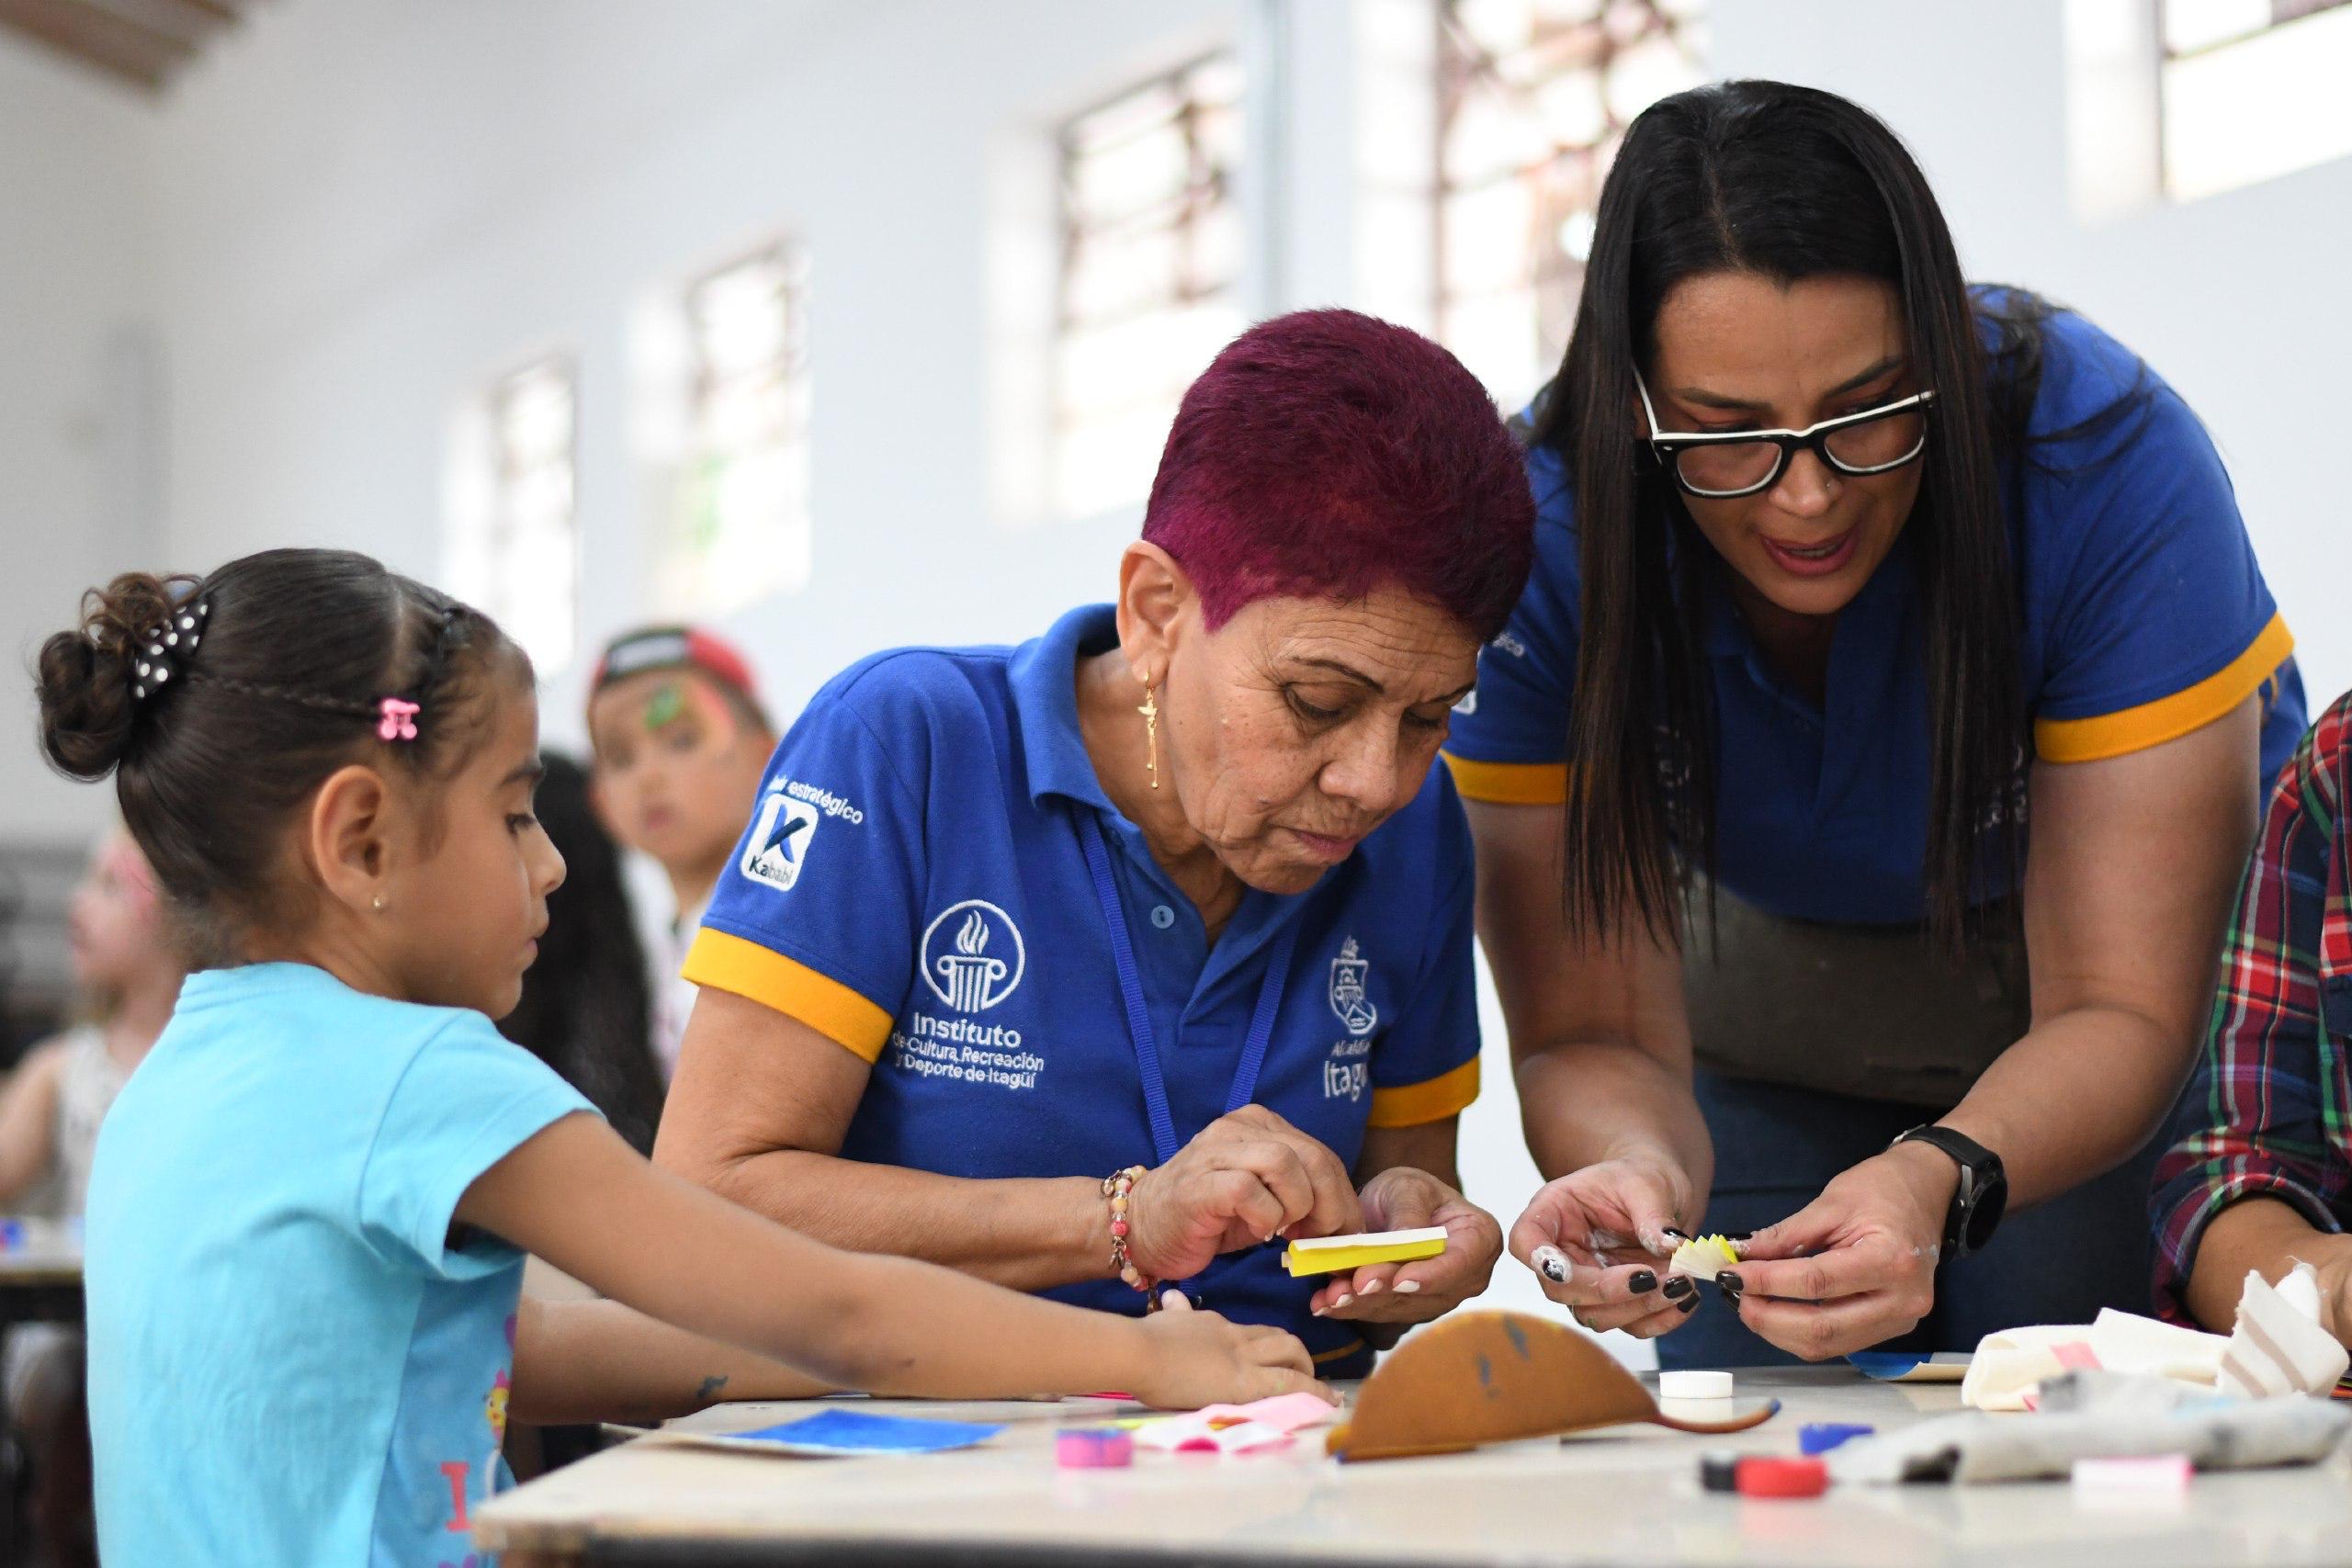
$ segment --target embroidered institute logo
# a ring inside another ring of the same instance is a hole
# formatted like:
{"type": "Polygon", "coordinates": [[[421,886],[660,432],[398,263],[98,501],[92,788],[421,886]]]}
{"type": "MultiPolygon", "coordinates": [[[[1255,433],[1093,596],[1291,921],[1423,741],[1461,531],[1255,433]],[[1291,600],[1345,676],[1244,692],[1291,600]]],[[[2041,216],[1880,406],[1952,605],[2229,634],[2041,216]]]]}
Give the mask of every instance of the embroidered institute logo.
{"type": "Polygon", "coordinates": [[[1368,1034],[1378,1024],[1378,1010],[1369,1000],[1366,983],[1371,961],[1361,956],[1356,940],[1350,936],[1331,965],[1329,1002],[1352,1037],[1368,1034]]]}
{"type": "Polygon", "coordinates": [[[764,799],[752,836],[747,840],[739,867],[743,877],[786,892],[796,885],[821,816],[818,806],[775,792],[764,799]]]}
{"type": "Polygon", "coordinates": [[[968,1014],[998,1006],[1018,987],[1025,968],[1025,948],[1017,926],[1001,908],[982,900],[966,900],[944,910],[926,928],[921,950],[921,966],[925,986],[947,1007],[968,1014]]]}

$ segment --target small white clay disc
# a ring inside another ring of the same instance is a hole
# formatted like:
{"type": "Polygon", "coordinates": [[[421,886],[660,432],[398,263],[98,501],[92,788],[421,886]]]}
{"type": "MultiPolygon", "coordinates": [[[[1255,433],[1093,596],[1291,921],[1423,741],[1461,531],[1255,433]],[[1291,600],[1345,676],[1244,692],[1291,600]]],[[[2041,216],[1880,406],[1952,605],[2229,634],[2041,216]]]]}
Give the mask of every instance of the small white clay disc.
{"type": "Polygon", "coordinates": [[[1734,1393],[1734,1377],[1730,1371],[1697,1370],[1663,1371],[1659,1375],[1659,1395],[1667,1399],[1730,1399],[1734,1393]]]}

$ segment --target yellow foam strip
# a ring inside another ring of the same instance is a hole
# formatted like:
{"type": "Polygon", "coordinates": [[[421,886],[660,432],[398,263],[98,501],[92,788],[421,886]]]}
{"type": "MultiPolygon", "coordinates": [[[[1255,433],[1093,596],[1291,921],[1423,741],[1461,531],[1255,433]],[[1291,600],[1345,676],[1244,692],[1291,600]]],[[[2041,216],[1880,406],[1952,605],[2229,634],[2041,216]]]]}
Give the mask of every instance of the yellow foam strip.
{"type": "Polygon", "coordinates": [[[1497,804],[1562,805],[1566,799],[1568,768],[1566,763],[1506,763],[1476,761],[1443,752],[1440,753],[1453,773],[1458,792],[1466,798],[1497,804]]]}
{"type": "Polygon", "coordinates": [[[891,1015],[851,987],[790,958],[730,933],[705,927],[697,932],[681,973],[687,981],[749,998],[803,1022],[871,1064],[876,1060],[888,1038],[891,1015]]]}
{"type": "Polygon", "coordinates": [[[1367,1125],[1377,1128],[1397,1128],[1419,1125],[1454,1116],[1476,1100],[1480,1090],[1479,1059],[1475,1056],[1455,1068],[1437,1077],[1408,1085],[1374,1089],[1367,1125]]]}
{"type": "Polygon", "coordinates": [[[1337,1273],[1376,1263],[1405,1262],[1440,1256],[1447,1249],[1446,1236],[1442,1235],[1407,1240],[1374,1242],[1355,1246],[1314,1247],[1304,1250],[1295,1243],[1286,1248],[1283,1260],[1286,1271],[1294,1276],[1337,1273]]]}
{"type": "Polygon", "coordinates": [[[2189,733],[2223,716],[2261,687],[2294,650],[2294,640],[2282,617],[2275,615],[2250,646],[2225,668],[2179,692],[2117,713],[2077,719],[2038,719],[2035,725],[2036,749],[2041,759],[2060,763],[2097,761],[2146,750],[2189,733]]]}

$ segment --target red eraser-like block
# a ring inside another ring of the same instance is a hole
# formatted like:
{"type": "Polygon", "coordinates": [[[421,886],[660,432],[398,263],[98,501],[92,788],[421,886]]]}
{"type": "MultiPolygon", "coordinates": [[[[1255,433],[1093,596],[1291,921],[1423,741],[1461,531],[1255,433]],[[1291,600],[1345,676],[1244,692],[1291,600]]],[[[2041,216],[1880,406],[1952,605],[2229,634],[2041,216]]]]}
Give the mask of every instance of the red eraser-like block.
{"type": "Polygon", "coordinates": [[[1135,1449],[1131,1433],[1118,1429],[1071,1428],[1057,1432],[1056,1441],[1057,1464],[1063,1469],[1125,1468],[1131,1466],[1135,1449]]]}
{"type": "Polygon", "coordinates": [[[1740,1460],[1736,1470],[1736,1484],[1740,1495],[1752,1497],[1803,1498],[1822,1495],[1828,1487],[1828,1469],[1823,1461],[1813,1458],[1749,1457],[1740,1460]]]}

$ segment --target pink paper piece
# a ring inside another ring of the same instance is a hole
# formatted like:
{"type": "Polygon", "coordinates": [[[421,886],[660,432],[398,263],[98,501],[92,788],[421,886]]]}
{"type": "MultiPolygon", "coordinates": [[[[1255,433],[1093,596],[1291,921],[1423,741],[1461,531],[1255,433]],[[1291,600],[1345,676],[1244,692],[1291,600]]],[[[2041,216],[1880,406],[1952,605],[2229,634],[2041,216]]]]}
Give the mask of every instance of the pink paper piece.
{"type": "Polygon", "coordinates": [[[2087,1341],[2070,1341],[2057,1344],[2051,1348],[2052,1355],[2061,1367],[2070,1370],[2099,1370],[2102,1364],[2094,1348],[2087,1341]]]}
{"type": "Polygon", "coordinates": [[[1262,1399],[1245,1404],[1217,1404],[1205,1407],[1196,1415],[1211,1421],[1250,1421],[1286,1434],[1334,1421],[1341,1412],[1316,1394],[1304,1392],[1262,1399]]]}
{"type": "Polygon", "coordinates": [[[1193,1416],[1180,1416],[1136,1430],[1136,1439],[1146,1447],[1182,1453],[1245,1454],[1290,1446],[1292,1436],[1255,1422],[1246,1421],[1225,1425],[1213,1425],[1198,1413],[1193,1416]]]}

